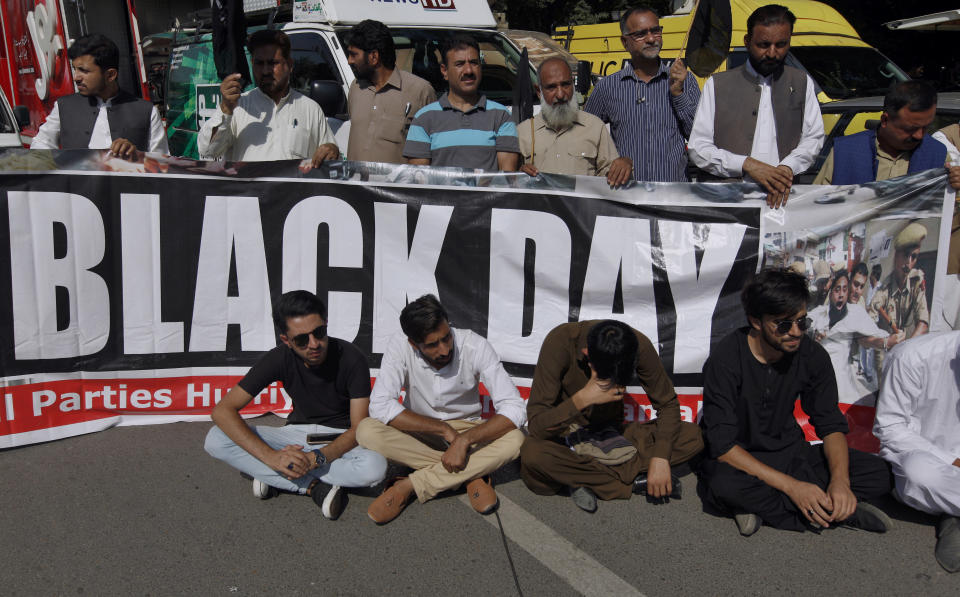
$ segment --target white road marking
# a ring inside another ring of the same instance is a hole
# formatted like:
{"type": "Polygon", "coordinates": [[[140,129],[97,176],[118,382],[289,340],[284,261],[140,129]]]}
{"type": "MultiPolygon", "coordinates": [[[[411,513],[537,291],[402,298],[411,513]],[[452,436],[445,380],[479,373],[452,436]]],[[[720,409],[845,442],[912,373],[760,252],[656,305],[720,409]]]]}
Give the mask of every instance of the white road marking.
{"type": "MultiPolygon", "coordinates": [[[[577,591],[586,596],[607,597],[611,595],[639,597],[644,597],[642,593],[562,536],[500,493],[499,512],[506,536],[526,551],[577,591]]],[[[482,517],[495,527],[499,527],[494,514],[482,517]]],[[[470,507],[468,495],[460,495],[459,500],[470,507]]],[[[526,588],[521,577],[520,582],[522,588],[526,588]]]]}

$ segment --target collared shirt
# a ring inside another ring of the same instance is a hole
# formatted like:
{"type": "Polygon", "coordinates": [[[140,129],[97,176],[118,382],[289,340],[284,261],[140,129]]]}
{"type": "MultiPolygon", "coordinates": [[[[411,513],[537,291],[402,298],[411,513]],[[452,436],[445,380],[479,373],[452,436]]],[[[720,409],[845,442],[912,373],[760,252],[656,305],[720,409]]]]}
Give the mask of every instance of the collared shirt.
{"type": "Polygon", "coordinates": [[[227,161],[263,161],[312,158],[319,145],[336,143],[319,104],[293,89],[277,104],[257,87],[242,94],[232,115],[227,115],[219,109],[203,125],[197,139],[198,152],[202,158],[211,159],[222,157],[227,161]]]}
{"type": "Polygon", "coordinates": [[[901,289],[893,273],[889,274],[882,285],[876,292],[870,304],[870,313],[878,315],[877,321],[880,327],[885,330],[892,330],[886,319],[879,312],[880,307],[884,310],[890,321],[897,326],[898,330],[906,332],[907,337],[911,336],[920,321],[929,324],[930,320],[928,309],[923,272],[918,269],[912,269],[907,276],[907,283],[901,289]]]}
{"type": "Polygon", "coordinates": [[[435,91],[427,81],[408,72],[395,68],[387,81],[379,90],[371,83],[356,79],[351,85],[348,98],[348,109],[350,117],[350,127],[347,160],[395,163],[406,163],[402,154],[403,145],[409,126],[415,115],[421,108],[435,101],[436,97],[435,91]]]}
{"type": "Polygon", "coordinates": [[[610,124],[612,136],[620,156],[631,157],[634,167],[634,179],[644,181],[680,182],[689,180],[686,173],[687,159],[685,138],[690,134],[697,105],[700,100],[700,91],[693,73],[687,74],[682,95],[674,97],[669,90],[669,66],[662,60],[658,73],[648,82],[641,81],[636,76],[629,60],[622,70],[599,80],[583,109],[610,124]]]}
{"type": "Polygon", "coordinates": [[[470,330],[451,327],[454,339],[453,357],[450,363],[438,370],[432,367],[401,333],[394,336],[382,358],[380,369],[371,396],[369,415],[386,424],[407,409],[418,414],[441,420],[463,419],[481,420],[481,408],[478,383],[482,382],[491,396],[495,412],[511,420],[519,430],[526,422],[525,404],[493,348],[486,339],[470,330]],[[407,391],[402,405],[398,400],[404,387],[407,391]]]}
{"type": "MultiPolygon", "coordinates": [[[[53,108],[31,142],[30,149],[58,149],[60,145],[61,122],[59,112],[59,104],[55,103],[53,108]]],[[[97,102],[99,110],[88,145],[88,149],[109,149],[113,141],[109,126],[108,115],[108,109],[111,105],[111,100],[105,101],[98,97],[97,102]]],[[[156,153],[169,154],[165,128],[157,110],[155,106],[151,109],[149,140],[149,152],[156,153]]]]}
{"type": "MultiPolygon", "coordinates": [[[[589,321],[561,324],[548,333],[541,348],[536,367],[527,406],[530,435],[542,439],[558,439],[567,434],[571,424],[603,426],[612,425],[620,429],[623,425],[623,402],[619,401],[593,405],[581,412],[574,404],[572,398],[590,379],[590,368],[583,351],[587,345],[587,334],[598,321],[589,321]]],[[[638,345],[636,377],[657,413],[654,451],[653,456],[669,459],[680,428],[680,408],[676,393],[650,340],[635,329],[638,345]]]]}
{"type": "Polygon", "coordinates": [[[960,330],[922,336],[896,346],[889,353],[877,402],[873,432],[881,443],[880,456],[893,463],[900,463],[909,452],[920,451],[930,453],[948,465],[960,456],[960,420],[957,415],[960,404],[960,387],[958,383],[956,365],[960,360],[960,330]]]}
{"type": "Polygon", "coordinates": [[[408,158],[425,158],[431,160],[431,166],[440,166],[482,169],[488,171],[499,171],[497,152],[519,153],[516,127],[507,108],[481,95],[477,104],[465,113],[449,104],[448,93],[443,93],[437,101],[426,106],[419,111],[410,127],[402,154],[408,158]]]}
{"type": "MultiPolygon", "coordinates": [[[[876,181],[882,181],[906,175],[909,168],[909,164],[913,151],[906,151],[894,156],[881,149],[878,140],[875,140],[875,153],[877,160],[876,181]]],[[[813,184],[832,184],[834,165],[834,150],[831,149],[820,171],[814,179],[813,184]]]]}
{"type": "Polygon", "coordinates": [[[772,76],[760,77],[748,60],[746,67],[748,74],[760,78],[761,92],[753,141],[750,156],[739,155],[717,147],[714,141],[714,122],[717,115],[713,76],[706,81],[689,142],[690,158],[696,166],[718,177],[751,179],[743,174],[743,164],[748,156],[770,165],[787,165],[796,176],[810,168],[823,145],[825,136],[821,114],[813,80],[807,75],[801,138],[797,146],[781,161],[779,157],[771,90],[772,76]]]}
{"type": "Polygon", "coordinates": [[[798,399],[820,439],[834,432],[846,433],[848,429],[846,418],[839,409],[837,387],[829,356],[823,347],[804,335],[796,352],[786,354],[777,362],[765,364],[756,359],[748,344],[749,326],[730,333],[711,352],[704,369],[704,397],[701,423],[710,458],[718,458],[737,445],[752,453],[790,450],[806,444],[804,434],[794,415],[795,404],[798,399]]]}
{"type": "Polygon", "coordinates": [[[607,128],[601,120],[594,115],[578,110],[574,123],[570,128],[557,132],[545,123],[542,113],[518,125],[518,132],[520,148],[525,163],[533,164],[537,169],[544,172],[571,175],[604,176],[608,173],[611,163],[619,157],[615,144],[607,128]],[[535,133],[531,134],[531,124],[535,133]]]}

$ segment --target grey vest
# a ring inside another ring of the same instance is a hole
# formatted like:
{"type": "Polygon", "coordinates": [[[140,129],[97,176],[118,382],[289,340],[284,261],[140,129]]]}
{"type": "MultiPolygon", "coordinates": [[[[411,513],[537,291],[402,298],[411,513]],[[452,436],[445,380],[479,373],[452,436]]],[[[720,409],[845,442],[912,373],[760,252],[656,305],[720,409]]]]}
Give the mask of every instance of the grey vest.
{"type": "MultiPolygon", "coordinates": [[[[124,138],[130,141],[141,151],[147,151],[149,147],[152,104],[148,101],[139,99],[121,89],[106,111],[112,139],[124,138]]],[[[61,124],[60,143],[62,149],[84,149],[88,147],[92,133],[99,111],[96,97],[73,94],[68,96],[61,97],[57,101],[61,124]]]]}
{"type": "MultiPolygon", "coordinates": [[[[753,143],[761,90],[759,77],[750,75],[744,66],[714,75],[715,106],[714,129],[714,142],[717,147],[741,155],[750,155],[753,143]]],[[[775,121],[778,152],[781,160],[797,147],[801,139],[807,80],[805,73],[793,67],[785,66],[781,72],[774,75],[771,81],[771,97],[775,121]]]]}

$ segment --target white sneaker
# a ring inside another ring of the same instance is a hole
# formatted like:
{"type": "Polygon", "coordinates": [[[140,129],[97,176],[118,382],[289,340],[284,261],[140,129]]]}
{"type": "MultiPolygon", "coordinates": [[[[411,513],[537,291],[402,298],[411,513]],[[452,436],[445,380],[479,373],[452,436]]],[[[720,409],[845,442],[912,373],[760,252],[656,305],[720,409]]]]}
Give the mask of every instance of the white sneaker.
{"type": "Polygon", "coordinates": [[[254,496],[262,500],[268,499],[277,495],[277,490],[271,486],[255,478],[254,477],[252,484],[252,488],[254,496]]]}
{"type": "Polygon", "coordinates": [[[311,486],[311,498],[320,508],[323,516],[328,519],[335,520],[340,516],[344,508],[344,495],[341,487],[337,485],[331,485],[319,480],[311,486]]]}

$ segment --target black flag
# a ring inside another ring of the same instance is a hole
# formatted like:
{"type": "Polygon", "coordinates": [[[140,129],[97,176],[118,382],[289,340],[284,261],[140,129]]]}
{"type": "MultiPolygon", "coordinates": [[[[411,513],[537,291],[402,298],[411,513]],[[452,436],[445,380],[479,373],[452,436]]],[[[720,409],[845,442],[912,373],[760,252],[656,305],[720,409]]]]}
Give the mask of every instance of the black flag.
{"type": "Polygon", "coordinates": [[[514,122],[518,124],[528,119],[533,117],[533,93],[532,84],[530,76],[530,66],[527,48],[524,46],[517,69],[517,76],[514,84],[512,114],[514,122]]]}
{"type": "Polygon", "coordinates": [[[231,74],[238,72],[241,76],[241,89],[245,87],[251,79],[248,65],[245,54],[246,35],[246,22],[242,0],[212,0],[212,17],[213,25],[212,40],[214,59],[218,77],[221,81],[231,74]]]}
{"type": "Polygon", "coordinates": [[[732,35],[732,20],[730,0],[700,0],[692,20],[684,59],[687,67],[699,77],[706,77],[713,73],[727,57],[732,35]]]}

